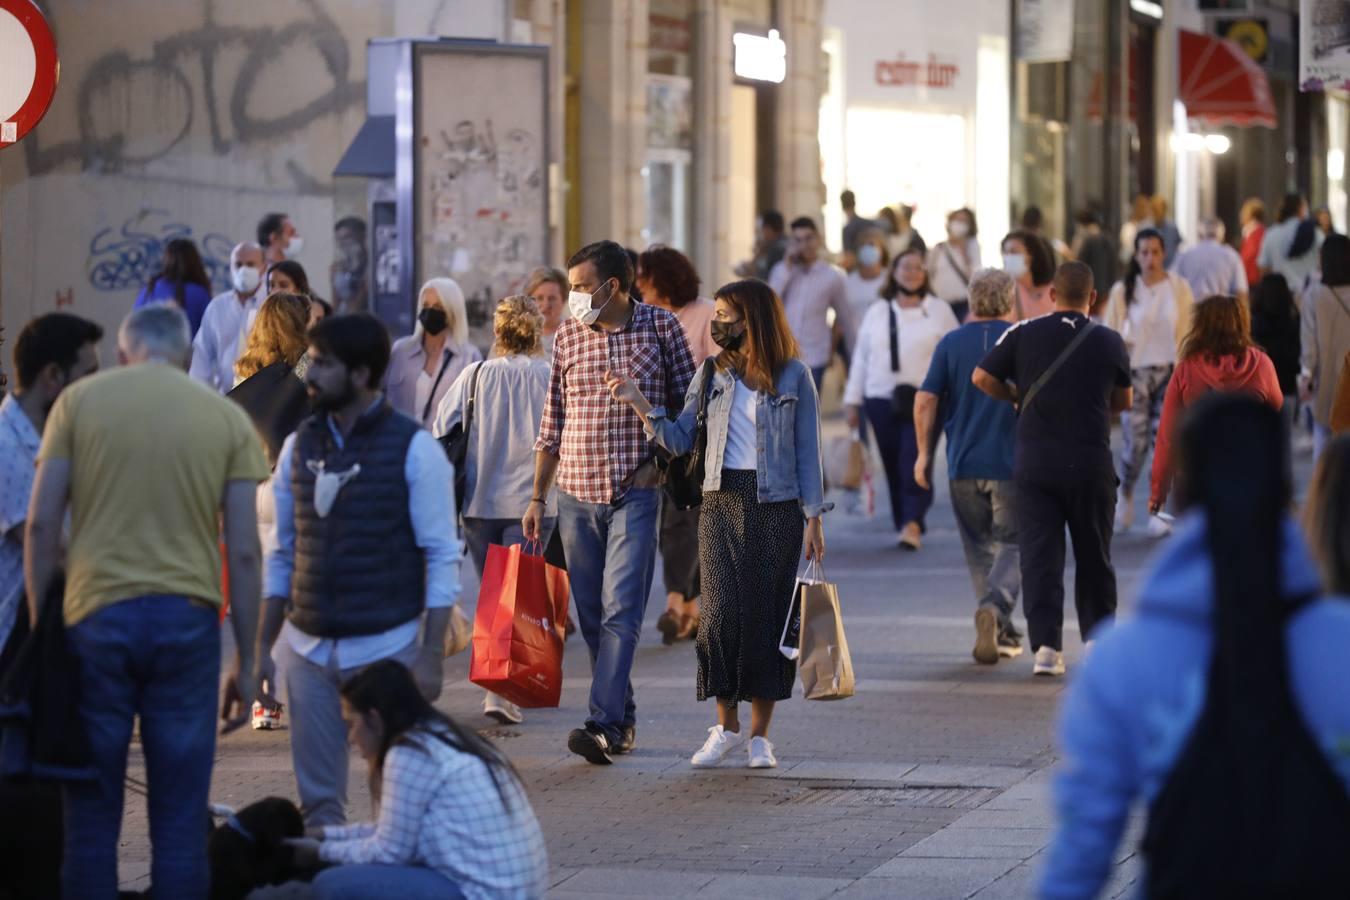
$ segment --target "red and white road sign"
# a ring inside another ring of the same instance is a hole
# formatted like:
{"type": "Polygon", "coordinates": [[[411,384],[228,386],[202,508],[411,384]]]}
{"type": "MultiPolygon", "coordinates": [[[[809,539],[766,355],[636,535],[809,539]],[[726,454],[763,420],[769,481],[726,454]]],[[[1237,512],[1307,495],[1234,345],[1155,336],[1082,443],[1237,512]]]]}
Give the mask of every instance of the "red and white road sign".
{"type": "Polygon", "coordinates": [[[15,143],[35,127],[50,107],[59,77],[59,65],[54,38],[44,15],[32,0],[0,0],[0,148],[15,143]]]}

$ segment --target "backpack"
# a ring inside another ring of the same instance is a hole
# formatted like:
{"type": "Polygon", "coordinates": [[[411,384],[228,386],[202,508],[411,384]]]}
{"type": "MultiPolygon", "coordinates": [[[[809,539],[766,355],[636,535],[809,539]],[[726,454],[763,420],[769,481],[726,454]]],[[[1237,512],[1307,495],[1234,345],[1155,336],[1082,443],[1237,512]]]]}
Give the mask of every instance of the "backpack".
{"type": "Polygon", "coordinates": [[[1278,577],[1285,493],[1273,488],[1277,478],[1252,473],[1279,471],[1283,430],[1277,414],[1248,398],[1218,395],[1204,400],[1205,409],[1217,411],[1198,427],[1183,430],[1183,458],[1189,458],[1204,499],[1214,586],[1214,647],[1204,707],[1186,745],[1151,806],[1142,848],[1147,860],[1146,895],[1155,900],[1188,897],[1259,898],[1344,898],[1350,888],[1350,804],[1344,785],[1309,732],[1291,694],[1285,634],[1289,622],[1310,598],[1283,598],[1278,577]],[[1215,433],[1228,434],[1223,451],[1196,451],[1197,442],[1213,442],[1215,433]],[[1232,490],[1245,476],[1244,491],[1232,490]]]}

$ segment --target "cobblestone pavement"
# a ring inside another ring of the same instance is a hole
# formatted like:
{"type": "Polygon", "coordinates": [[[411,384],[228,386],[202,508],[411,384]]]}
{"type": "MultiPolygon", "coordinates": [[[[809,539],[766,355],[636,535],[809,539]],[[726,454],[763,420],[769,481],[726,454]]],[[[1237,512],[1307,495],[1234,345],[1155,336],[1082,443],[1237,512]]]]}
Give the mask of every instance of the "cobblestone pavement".
{"type": "MultiPolygon", "coordinates": [[[[579,635],[569,642],[561,709],[530,711],[520,727],[496,728],[481,713],[482,691],[467,683],[468,653],[449,661],[442,709],[482,728],[508,752],[524,775],[547,837],[555,899],[606,896],[988,898],[1029,896],[1052,823],[1048,800],[1054,716],[1064,680],[1032,679],[1030,653],[990,668],[973,664],[972,592],[940,472],[939,495],[922,552],[900,553],[884,512],[870,519],[840,511],[827,516],[827,575],[838,584],[858,682],[855,698],[833,704],[796,699],[779,705],[772,733],[781,765],[775,771],[735,767],[694,771],[686,761],[713,722],[714,707],[695,701],[693,644],[663,647],[653,624],[665,602],[657,580],[634,670],[639,719],[637,750],[609,767],[592,767],[565,751],[566,733],[585,719],[588,666],[579,635]]],[[[220,740],[212,800],[238,806],[270,794],[294,797],[286,732],[241,732],[220,740]]],[[[149,857],[144,801],[130,795],[122,839],[122,875],[127,886],[146,885],[149,857]]],[[[1117,538],[1114,548],[1124,610],[1129,608],[1146,555],[1155,544],[1136,531],[1117,538]]],[[[1109,896],[1124,894],[1137,873],[1136,839],[1123,844],[1109,896]]],[[[354,755],[351,817],[370,815],[361,764],[354,755]]],[[[1069,680],[1082,651],[1071,608],[1065,612],[1069,680]]],[[[475,600],[476,580],[466,572],[466,609],[475,600]]]]}

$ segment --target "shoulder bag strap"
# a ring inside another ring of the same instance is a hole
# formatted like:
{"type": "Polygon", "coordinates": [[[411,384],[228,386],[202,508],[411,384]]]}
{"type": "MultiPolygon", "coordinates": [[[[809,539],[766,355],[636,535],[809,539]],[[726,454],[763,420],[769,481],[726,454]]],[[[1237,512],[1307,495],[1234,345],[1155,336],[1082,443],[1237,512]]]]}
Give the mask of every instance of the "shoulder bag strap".
{"type": "Polygon", "coordinates": [[[699,428],[706,427],[706,409],[712,386],[712,380],[715,368],[715,357],[708,357],[703,364],[703,382],[701,386],[700,399],[697,414],[696,423],[699,428]]]}
{"type": "Polygon", "coordinates": [[[892,373],[898,373],[900,369],[897,316],[895,310],[893,300],[886,300],[889,317],[890,364],[892,373]]]}
{"type": "Polygon", "coordinates": [[[430,413],[435,400],[436,392],[447,369],[450,362],[454,356],[454,352],[447,350],[444,355],[443,360],[429,395],[428,400],[421,417],[421,421],[425,422],[427,417],[430,413]]]}
{"type": "Polygon", "coordinates": [[[955,272],[962,281],[964,286],[969,287],[969,276],[957,263],[951,251],[949,243],[945,242],[940,244],[945,256],[955,272]]]}
{"type": "Polygon", "coordinates": [[[1350,317],[1350,308],[1340,296],[1335,286],[1328,286],[1338,304],[1346,315],[1350,317]]]}
{"type": "Polygon", "coordinates": [[[1083,328],[1060,353],[1051,364],[1033,383],[1019,404],[1019,413],[1025,411],[1043,387],[1082,343],[1096,325],[1090,320],[1086,320],[1083,328]]]}
{"type": "Polygon", "coordinates": [[[483,362],[473,363],[474,369],[469,381],[464,420],[463,430],[465,435],[469,434],[472,424],[476,403],[476,393],[479,376],[483,362]]]}

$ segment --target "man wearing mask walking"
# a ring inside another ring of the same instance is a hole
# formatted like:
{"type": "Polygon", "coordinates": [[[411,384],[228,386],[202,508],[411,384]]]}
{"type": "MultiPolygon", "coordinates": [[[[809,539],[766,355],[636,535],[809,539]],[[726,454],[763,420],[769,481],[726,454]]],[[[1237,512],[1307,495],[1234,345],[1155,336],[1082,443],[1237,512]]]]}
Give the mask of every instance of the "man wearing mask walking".
{"type": "Polygon", "coordinates": [[[533,497],[521,522],[526,539],[539,539],[546,500],[557,476],[558,526],[565,552],[578,622],[592,661],[589,719],[569,734],[568,749],[594,764],[611,764],[611,754],[629,752],[635,744],[636,709],[630,675],[654,568],[660,489],[653,448],[639,418],[612,397],[606,382],[611,375],[624,374],[659,405],[653,415],[681,409],[695,368],[682,326],[670,312],[630,299],[634,272],[625,248],[610,240],[584,246],[568,262],[570,316],[556,334],[548,392],[537,441],[533,497]]]}
{"type": "Polygon", "coordinates": [[[264,612],[258,639],[258,682],[272,682],[271,654],[274,642],[292,713],[291,748],[302,812],[309,827],[344,823],[349,753],[338,688],[361,668],[387,658],[408,666],[424,696],[433,701],[442,690],[442,641],[451,610],[459,595],[459,545],[452,502],[453,474],[442,448],[419,423],[393,409],[379,389],[391,350],[385,326],[367,313],[329,317],[310,330],[310,365],[304,377],[316,410],[284,443],[273,479],[277,538],[267,557],[264,612]]]}
{"type": "Polygon", "coordinates": [[[260,221],[257,228],[257,241],[263,252],[268,266],[286,259],[294,259],[298,257],[303,247],[303,240],[287,213],[274,212],[266,214],[260,221]]]}
{"type": "Polygon", "coordinates": [[[789,253],[770,272],[769,283],[782,300],[789,325],[799,345],[802,359],[811,369],[818,391],[834,349],[833,334],[827,315],[829,308],[835,311],[835,324],[845,335],[853,330],[845,277],[838,269],[820,257],[821,239],[814,221],[807,217],[799,217],[790,224],[791,240],[789,253]]]}
{"type": "Polygon", "coordinates": [[[244,242],[234,247],[231,256],[231,288],[213,298],[204,312],[202,322],[194,340],[190,373],[192,377],[206,384],[222,394],[228,393],[234,386],[234,366],[245,344],[245,339],[265,295],[260,287],[264,262],[262,249],[256,243],[244,242]]]}

